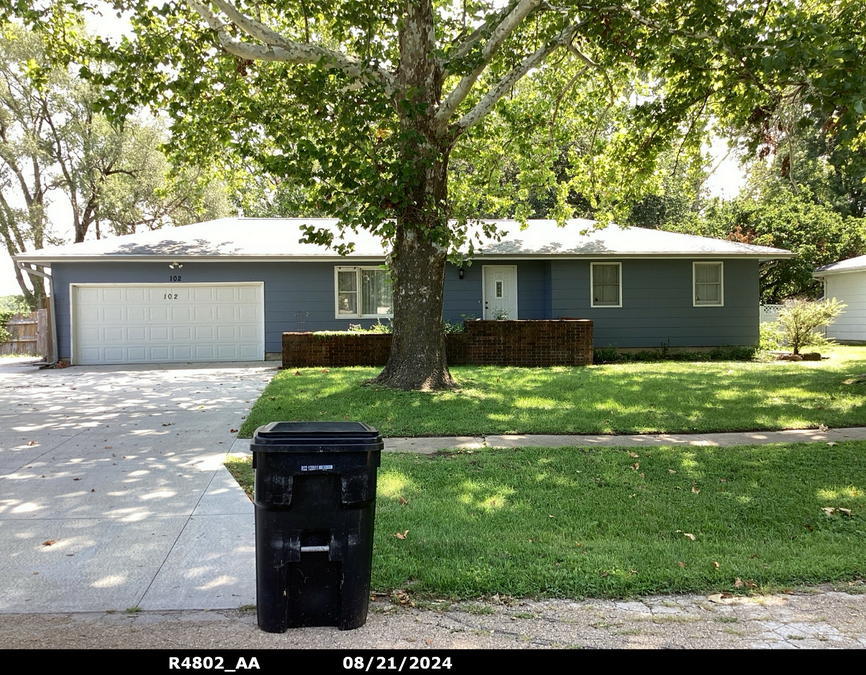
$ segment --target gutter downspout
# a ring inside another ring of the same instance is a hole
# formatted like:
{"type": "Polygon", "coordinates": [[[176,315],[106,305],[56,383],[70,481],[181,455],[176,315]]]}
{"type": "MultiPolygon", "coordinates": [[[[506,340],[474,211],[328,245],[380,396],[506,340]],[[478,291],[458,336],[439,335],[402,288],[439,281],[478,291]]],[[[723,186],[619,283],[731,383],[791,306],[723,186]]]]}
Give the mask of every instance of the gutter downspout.
{"type": "Polygon", "coordinates": [[[53,360],[49,362],[44,360],[35,364],[40,366],[40,368],[47,368],[55,366],[58,360],[58,342],[56,324],[55,304],[54,293],[55,290],[52,275],[30,267],[28,263],[20,262],[16,262],[17,265],[21,271],[29,274],[33,274],[47,279],[49,284],[49,300],[52,349],[52,356],[53,360]]]}

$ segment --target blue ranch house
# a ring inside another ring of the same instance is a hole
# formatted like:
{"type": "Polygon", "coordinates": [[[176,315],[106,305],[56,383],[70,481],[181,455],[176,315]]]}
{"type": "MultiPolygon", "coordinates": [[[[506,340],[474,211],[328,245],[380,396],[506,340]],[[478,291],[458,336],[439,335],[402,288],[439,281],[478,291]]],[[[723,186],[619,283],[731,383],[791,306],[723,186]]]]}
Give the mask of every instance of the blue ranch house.
{"type": "MultiPolygon", "coordinates": [[[[384,267],[386,253],[380,240],[364,232],[345,235],[356,246],[346,257],[318,245],[300,243],[303,225],[336,228],[335,220],[227,218],[203,223],[45,249],[15,256],[21,267],[36,266],[49,271],[59,358],[78,364],[259,360],[279,355],[283,331],[346,330],[350,324],[368,325],[392,317],[390,282],[384,267]]],[[[476,248],[473,260],[446,269],[443,318],[454,323],[466,319],[592,319],[595,347],[640,348],[757,345],[759,333],[759,262],[793,257],[790,251],[654,230],[611,226],[595,231],[593,221],[573,220],[560,228],[554,221],[538,220],[522,231],[517,221],[495,221],[503,237],[476,248]]]]}

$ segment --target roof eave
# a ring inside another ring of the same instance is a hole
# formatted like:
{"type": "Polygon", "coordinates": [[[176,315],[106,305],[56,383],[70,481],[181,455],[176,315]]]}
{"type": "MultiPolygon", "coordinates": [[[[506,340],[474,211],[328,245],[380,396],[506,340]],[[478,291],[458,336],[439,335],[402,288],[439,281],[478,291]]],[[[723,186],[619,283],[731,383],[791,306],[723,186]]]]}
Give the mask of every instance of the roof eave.
{"type": "MultiPolygon", "coordinates": [[[[383,262],[386,256],[369,254],[345,257],[337,255],[305,256],[280,255],[250,256],[229,255],[221,256],[159,255],[90,255],[53,257],[20,255],[12,258],[17,262],[47,266],[58,263],[99,263],[114,262],[161,263],[170,262],[191,263],[248,262],[252,263],[267,262],[364,262],[368,261],[383,262]]],[[[626,259],[756,259],[760,262],[781,259],[789,259],[794,257],[794,253],[764,254],[757,253],[705,252],[697,253],[681,252],[668,253],[624,252],[597,252],[599,253],[567,254],[517,253],[476,254],[472,259],[479,261],[514,260],[584,260],[617,258],[626,259]]]]}

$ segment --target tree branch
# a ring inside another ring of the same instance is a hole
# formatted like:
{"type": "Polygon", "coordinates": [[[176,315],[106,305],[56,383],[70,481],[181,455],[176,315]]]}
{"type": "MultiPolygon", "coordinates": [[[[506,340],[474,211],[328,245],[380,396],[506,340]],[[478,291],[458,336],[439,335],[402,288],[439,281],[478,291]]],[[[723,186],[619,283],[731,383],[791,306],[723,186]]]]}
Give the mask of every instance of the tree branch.
{"type": "Polygon", "coordinates": [[[393,75],[385,69],[369,65],[354,57],[314,44],[298,42],[290,40],[256,20],[245,15],[225,0],[208,0],[207,5],[195,0],[186,0],[187,4],[217,33],[221,44],[227,52],[244,59],[270,61],[300,64],[315,64],[324,63],[330,67],[340,70],[355,79],[368,78],[380,83],[389,91],[393,88],[393,75]],[[262,43],[258,45],[241,41],[231,35],[226,24],[208,7],[211,3],[222,12],[243,32],[262,43]]]}
{"type": "MultiPolygon", "coordinates": [[[[535,10],[542,0],[520,0],[516,7],[504,17],[493,30],[481,51],[481,62],[471,72],[464,76],[444,101],[435,115],[433,122],[438,129],[445,126],[457,108],[468,95],[478,78],[488,65],[505,40],[511,35],[527,16],[535,10]]],[[[470,42],[470,47],[475,45],[470,42]]]]}
{"type": "Polygon", "coordinates": [[[479,121],[491,111],[496,102],[506,94],[511,88],[516,83],[533,68],[537,66],[555,50],[569,43],[577,31],[581,24],[578,22],[563,29],[559,34],[523,60],[523,62],[499,80],[477,104],[474,108],[451,126],[452,136],[455,139],[479,121]]]}
{"type": "MultiPolygon", "coordinates": [[[[461,39],[456,44],[454,48],[454,52],[449,56],[449,60],[458,59],[465,57],[477,43],[480,37],[493,26],[497,25],[512,11],[519,0],[511,0],[508,4],[487,17],[483,24],[461,39]]],[[[446,75],[451,73],[446,68],[446,75]]]]}

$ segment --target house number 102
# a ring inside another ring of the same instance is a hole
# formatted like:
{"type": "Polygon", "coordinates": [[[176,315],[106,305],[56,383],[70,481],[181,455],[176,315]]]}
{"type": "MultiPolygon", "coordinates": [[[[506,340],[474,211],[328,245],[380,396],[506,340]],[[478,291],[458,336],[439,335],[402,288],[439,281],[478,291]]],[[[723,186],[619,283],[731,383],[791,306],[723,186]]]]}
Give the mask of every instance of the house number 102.
{"type": "Polygon", "coordinates": [[[170,281],[175,282],[181,281],[181,275],[170,275],[170,281]]]}
{"type": "Polygon", "coordinates": [[[166,293],[168,294],[164,294],[164,299],[169,300],[174,300],[178,299],[178,294],[166,293]]]}

